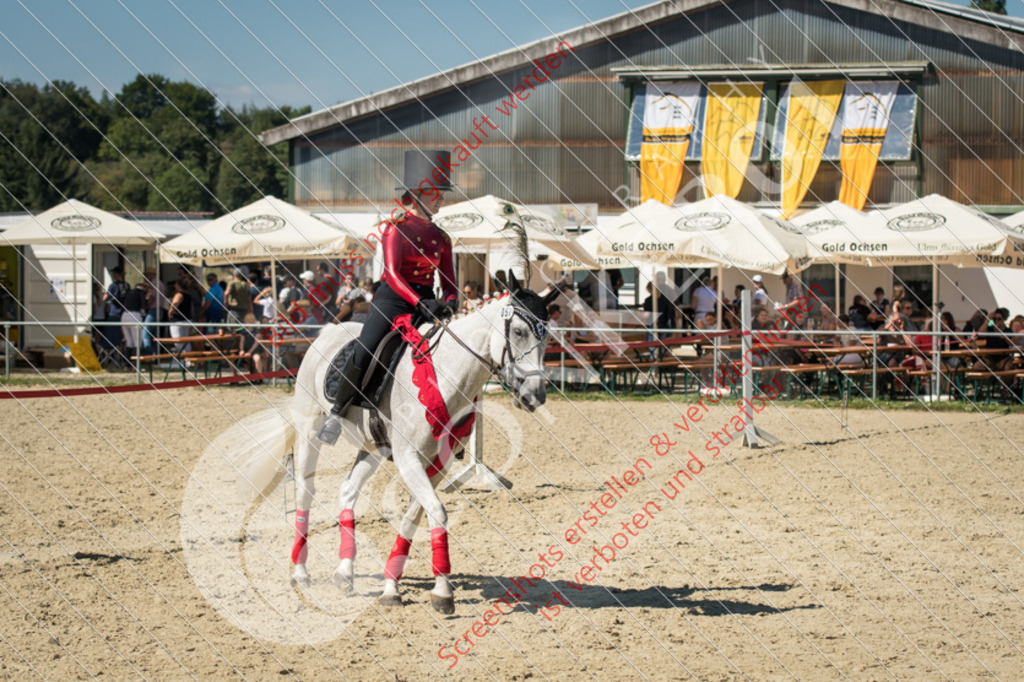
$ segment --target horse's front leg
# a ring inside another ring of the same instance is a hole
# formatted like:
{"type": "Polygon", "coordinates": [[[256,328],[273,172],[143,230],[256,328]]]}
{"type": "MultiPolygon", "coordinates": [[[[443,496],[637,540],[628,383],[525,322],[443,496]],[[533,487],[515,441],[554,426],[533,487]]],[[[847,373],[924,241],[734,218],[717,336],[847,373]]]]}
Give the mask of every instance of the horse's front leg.
{"type": "Polygon", "coordinates": [[[374,474],[382,461],[380,453],[360,450],[350,473],[340,487],[339,498],[340,513],[339,518],[340,533],[339,564],[334,574],[333,580],[336,587],[340,589],[352,589],[354,581],[354,561],[356,554],[354,508],[363,486],[374,474]]]}
{"type": "Polygon", "coordinates": [[[447,531],[447,514],[424,467],[418,451],[411,445],[394,450],[395,462],[415,501],[422,506],[427,515],[431,530],[432,566],[435,577],[435,585],[431,592],[431,603],[435,610],[444,614],[454,613],[454,599],[448,575],[451,573],[447,531]]]}
{"type": "Polygon", "coordinates": [[[424,509],[414,498],[401,522],[399,531],[385,567],[385,579],[384,590],[379,599],[381,606],[388,607],[402,605],[401,597],[398,591],[398,582],[402,575],[411,547],[412,541],[417,530],[424,509]]]}

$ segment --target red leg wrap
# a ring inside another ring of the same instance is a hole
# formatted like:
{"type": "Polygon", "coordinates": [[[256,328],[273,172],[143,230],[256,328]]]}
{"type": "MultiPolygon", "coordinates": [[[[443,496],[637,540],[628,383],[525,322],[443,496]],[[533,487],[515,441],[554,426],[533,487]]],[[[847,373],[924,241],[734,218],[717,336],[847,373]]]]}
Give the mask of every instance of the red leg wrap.
{"type": "Polygon", "coordinates": [[[396,538],[394,545],[385,567],[385,578],[397,581],[401,579],[411,546],[411,541],[403,537],[399,534],[396,538]]]}
{"type": "Polygon", "coordinates": [[[339,554],[340,559],[354,559],[356,555],[356,547],[354,534],[355,524],[353,509],[346,509],[341,511],[339,517],[341,540],[339,554]]]}
{"type": "Polygon", "coordinates": [[[447,530],[443,528],[432,528],[431,533],[432,561],[434,575],[447,575],[451,572],[447,530]]]}
{"type": "Polygon", "coordinates": [[[293,564],[305,564],[307,560],[308,550],[307,544],[308,524],[309,515],[308,511],[297,510],[296,514],[295,527],[295,538],[291,557],[293,564]]]}

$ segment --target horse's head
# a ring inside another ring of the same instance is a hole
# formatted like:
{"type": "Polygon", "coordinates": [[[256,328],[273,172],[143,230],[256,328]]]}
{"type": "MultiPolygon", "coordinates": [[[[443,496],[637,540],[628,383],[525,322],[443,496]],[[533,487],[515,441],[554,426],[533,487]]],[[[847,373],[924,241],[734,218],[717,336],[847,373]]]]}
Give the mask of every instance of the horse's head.
{"type": "Polygon", "coordinates": [[[503,332],[500,341],[503,347],[500,353],[503,378],[511,391],[517,407],[522,407],[531,412],[546,402],[546,377],[543,366],[544,352],[549,337],[547,305],[560,294],[557,289],[542,297],[530,290],[523,288],[510,271],[509,276],[509,294],[501,311],[502,324],[497,331],[503,332]]]}

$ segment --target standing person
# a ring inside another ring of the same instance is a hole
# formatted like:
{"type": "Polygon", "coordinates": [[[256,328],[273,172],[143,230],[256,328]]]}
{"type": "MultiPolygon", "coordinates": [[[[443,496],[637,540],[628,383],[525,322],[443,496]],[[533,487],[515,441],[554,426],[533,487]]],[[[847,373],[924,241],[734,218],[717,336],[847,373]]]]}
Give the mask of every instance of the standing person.
{"type": "MultiPolygon", "coordinates": [[[[118,266],[111,269],[110,273],[113,280],[109,286],[103,300],[106,306],[106,322],[121,322],[124,310],[124,300],[130,289],[129,285],[125,282],[122,268],[118,266]]],[[[110,347],[116,348],[120,345],[123,339],[121,327],[117,325],[106,325],[103,330],[110,347]]]]}
{"type": "Polygon", "coordinates": [[[694,316],[699,328],[706,314],[710,312],[717,316],[717,296],[715,290],[711,287],[712,279],[708,276],[701,277],[701,286],[692,293],[691,300],[691,306],[694,310],[694,316]]]}
{"type": "Polygon", "coordinates": [[[741,311],[742,301],[742,293],[746,289],[744,285],[740,284],[735,286],[734,293],[734,297],[731,303],[732,306],[737,313],[741,311]]]}
{"type": "Polygon", "coordinates": [[[754,289],[752,296],[752,307],[767,307],[769,304],[769,298],[763,283],[763,276],[759,274],[755,274],[752,278],[754,289]]]}
{"type": "Polygon", "coordinates": [[[253,312],[252,297],[250,291],[250,283],[245,278],[240,270],[236,269],[233,275],[233,280],[228,286],[228,290],[225,295],[225,302],[227,309],[227,318],[230,323],[237,324],[242,324],[246,315],[253,312]]]}
{"type": "MultiPolygon", "coordinates": [[[[265,350],[256,337],[256,330],[249,326],[239,326],[235,331],[239,336],[239,361],[248,363],[250,371],[260,374],[264,371],[263,364],[265,350]]],[[[256,325],[256,320],[254,314],[249,314],[244,319],[245,325],[256,325]]],[[[253,385],[261,385],[264,380],[259,379],[249,382],[253,385]]]]}
{"type": "MultiPolygon", "coordinates": [[[[194,328],[193,323],[195,316],[195,312],[193,308],[193,300],[189,293],[188,279],[180,278],[174,282],[174,292],[168,310],[168,320],[170,324],[171,337],[177,339],[190,336],[194,328]]],[[[175,353],[189,350],[190,343],[176,343],[173,349],[175,353]]]]}
{"type": "Polygon", "coordinates": [[[788,271],[782,275],[782,281],[785,287],[785,302],[777,307],[778,311],[782,314],[793,328],[801,328],[806,319],[800,315],[797,315],[797,322],[794,323],[786,314],[786,312],[798,306],[800,297],[801,299],[804,295],[802,284],[788,271]]]}
{"type": "Polygon", "coordinates": [[[140,332],[140,324],[144,318],[145,311],[146,289],[142,283],[130,289],[124,298],[124,312],[122,318],[122,324],[126,347],[125,354],[128,359],[139,354],[140,332]]]}
{"type": "Polygon", "coordinates": [[[444,193],[453,189],[448,174],[450,152],[410,150],[405,153],[404,182],[396,190],[402,191],[402,204],[407,207],[407,213],[394,221],[392,229],[386,230],[381,244],[384,262],[382,283],[375,296],[354,351],[341,372],[342,377],[334,405],[316,438],[333,445],[342,433],[341,417],[350,402],[357,397],[364,372],[378,343],[392,328],[397,317],[404,314],[418,313],[428,320],[450,318],[457,306],[458,291],[456,284],[451,241],[447,235],[431,221],[444,200],[444,193]],[[433,287],[435,271],[439,274],[443,300],[435,299],[433,287]],[[423,178],[432,178],[431,191],[422,191],[423,178]]]}
{"type": "MultiPolygon", "coordinates": [[[[332,322],[336,317],[339,309],[335,295],[330,295],[327,299],[320,302],[323,312],[324,322],[332,322]]],[[[318,273],[321,284],[325,283],[333,290],[335,281],[330,278],[331,272],[331,266],[326,262],[321,262],[318,266],[318,273]]]]}
{"type": "MultiPolygon", "coordinates": [[[[208,288],[203,301],[200,313],[200,317],[205,318],[205,321],[211,324],[218,324],[224,322],[226,310],[224,303],[224,293],[218,281],[215,273],[207,273],[206,278],[208,288]]],[[[211,327],[207,329],[207,333],[216,333],[223,328],[217,327],[211,327]]]]}
{"type": "Polygon", "coordinates": [[[145,272],[145,276],[149,285],[146,292],[146,314],[144,320],[146,324],[143,330],[143,353],[151,354],[155,351],[153,339],[160,336],[159,327],[155,325],[166,320],[166,316],[168,304],[167,289],[163,282],[159,279],[156,268],[148,268],[145,272]]]}
{"type": "Polygon", "coordinates": [[[872,329],[876,329],[885,323],[889,308],[890,302],[884,295],[884,289],[878,286],[874,291],[875,298],[869,305],[871,311],[868,316],[867,319],[872,329]]]}

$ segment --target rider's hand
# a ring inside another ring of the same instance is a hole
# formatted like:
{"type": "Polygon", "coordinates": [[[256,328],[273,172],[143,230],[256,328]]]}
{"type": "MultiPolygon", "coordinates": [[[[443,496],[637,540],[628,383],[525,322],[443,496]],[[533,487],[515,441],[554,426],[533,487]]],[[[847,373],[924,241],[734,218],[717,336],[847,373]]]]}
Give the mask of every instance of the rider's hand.
{"type": "Polygon", "coordinates": [[[458,312],[458,305],[457,300],[453,299],[448,301],[447,301],[445,305],[448,310],[448,317],[450,318],[458,312]]]}
{"type": "Polygon", "coordinates": [[[441,321],[451,316],[451,310],[443,303],[435,299],[421,299],[417,306],[425,319],[441,321]]]}

